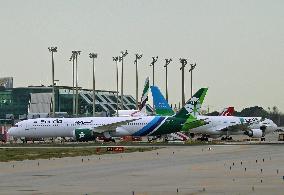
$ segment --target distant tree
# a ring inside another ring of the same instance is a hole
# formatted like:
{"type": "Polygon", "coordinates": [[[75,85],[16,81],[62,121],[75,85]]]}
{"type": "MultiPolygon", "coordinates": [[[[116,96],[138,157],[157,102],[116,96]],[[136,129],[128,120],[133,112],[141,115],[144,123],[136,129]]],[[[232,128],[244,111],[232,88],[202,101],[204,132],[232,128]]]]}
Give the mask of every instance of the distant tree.
{"type": "Polygon", "coordinates": [[[215,111],[208,113],[205,115],[210,116],[218,116],[219,114],[219,112],[215,111]]]}
{"type": "Polygon", "coordinates": [[[253,106],[255,107],[244,108],[241,112],[235,112],[236,116],[249,117],[258,117],[267,118],[269,117],[269,113],[261,107],[257,106],[253,106]]]}
{"type": "Polygon", "coordinates": [[[269,113],[269,118],[275,122],[278,126],[281,126],[281,120],[282,122],[281,117],[282,119],[281,115],[282,115],[278,108],[275,106],[273,106],[271,111],[270,107],[269,109],[268,107],[269,113]]]}

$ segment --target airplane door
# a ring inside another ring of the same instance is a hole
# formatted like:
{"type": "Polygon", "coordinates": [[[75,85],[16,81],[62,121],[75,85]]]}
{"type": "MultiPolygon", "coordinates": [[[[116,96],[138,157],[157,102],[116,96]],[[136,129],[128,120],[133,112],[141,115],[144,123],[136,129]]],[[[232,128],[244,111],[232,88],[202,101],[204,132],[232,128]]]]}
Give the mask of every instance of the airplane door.
{"type": "Polygon", "coordinates": [[[31,124],[25,123],[24,126],[26,133],[27,136],[31,136],[31,135],[35,136],[36,134],[36,127],[35,127],[31,124]]]}

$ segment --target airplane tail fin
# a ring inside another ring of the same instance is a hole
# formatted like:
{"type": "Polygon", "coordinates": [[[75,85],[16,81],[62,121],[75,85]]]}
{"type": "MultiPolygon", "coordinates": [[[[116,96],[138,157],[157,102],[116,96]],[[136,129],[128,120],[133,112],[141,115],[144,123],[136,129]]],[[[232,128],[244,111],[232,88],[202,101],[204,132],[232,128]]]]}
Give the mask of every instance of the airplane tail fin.
{"type": "Polygon", "coordinates": [[[146,104],[148,100],[149,86],[150,88],[149,81],[149,77],[147,77],[145,81],[145,82],[141,98],[139,109],[140,111],[146,113],[146,104]]]}
{"type": "Polygon", "coordinates": [[[198,113],[199,114],[201,106],[203,102],[205,97],[208,90],[208,88],[201,88],[187,101],[183,108],[180,109],[179,112],[176,113],[175,117],[181,118],[185,118],[187,119],[190,117],[188,116],[193,116],[195,119],[198,113]]]}
{"type": "Polygon", "coordinates": [[[219,116],[232,116],[235,110],[234,111],[234,107],[226,107],[228,108],[224,108],[224,109],[220,114],[219,116]]]}
{"type": "Polygon", "coordinates": [[[175,113],[170,106],[162,94],[160,90],[157,86],[151,86],[151,91],[153,98],[155,112],[157,115],[164,116],[171,116],[175,114],[175,113]]]}

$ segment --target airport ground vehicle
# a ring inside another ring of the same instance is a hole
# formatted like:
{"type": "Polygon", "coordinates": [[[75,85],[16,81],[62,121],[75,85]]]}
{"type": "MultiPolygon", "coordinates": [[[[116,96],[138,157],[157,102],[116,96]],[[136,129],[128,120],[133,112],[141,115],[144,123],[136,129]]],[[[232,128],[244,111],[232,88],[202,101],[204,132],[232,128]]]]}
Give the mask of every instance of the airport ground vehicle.
{"type": "Polygon", "coordinates": [[[284,133],[280,133],[278,137],[278,141],[284,141],[284,133]]]}

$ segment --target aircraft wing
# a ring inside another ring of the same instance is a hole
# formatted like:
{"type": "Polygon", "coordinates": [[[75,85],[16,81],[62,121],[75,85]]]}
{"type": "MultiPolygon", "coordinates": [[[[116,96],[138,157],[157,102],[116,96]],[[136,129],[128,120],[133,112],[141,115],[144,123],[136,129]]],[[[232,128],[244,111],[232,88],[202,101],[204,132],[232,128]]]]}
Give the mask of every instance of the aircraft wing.
{"type": "Polygon", "coordinates": [[[117,127],[119,127],[123,125],[127,125],[128,123],[141,119],[139,118],[136,119],[126,120],[118,122],[113,123],[100,126],[94,128],[93,131],[96,133],[101,133],[115,131],[117,127]]]}
{"type": "Polygon", "coordinates": [[[278,127],[277,130],[273,131],[276,132],[284,132],[284,127],[278,127]]]}
{"type": "Polygon", "coordinates": [[[211,128],[218,131],[226,131],[224,132],[228,131],[232,132],[245,131],[249,130],[248,125],[242,124],[236,124],[232,125],[219,125],[211,128]]]}

